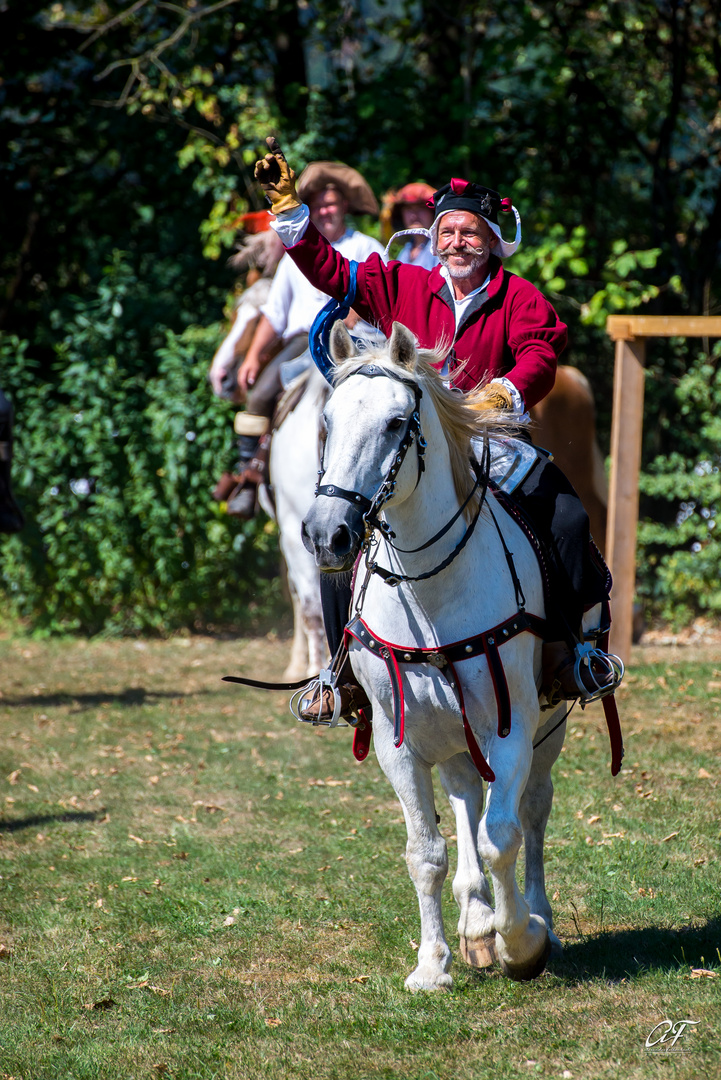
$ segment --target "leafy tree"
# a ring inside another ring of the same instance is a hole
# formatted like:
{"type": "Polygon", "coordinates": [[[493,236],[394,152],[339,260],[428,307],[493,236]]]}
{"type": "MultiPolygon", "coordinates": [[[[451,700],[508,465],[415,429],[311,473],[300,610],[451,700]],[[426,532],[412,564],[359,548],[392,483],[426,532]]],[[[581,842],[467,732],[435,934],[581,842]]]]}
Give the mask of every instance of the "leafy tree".
{"type": "MultiPolygon", "coordinates": [[[[313,158],[339,158],[360,167],[378,193],[417,177],[441,184],[451,175],[478,175],[512,197],[524,216],[524,246],[510,265],[547,291],[571,329],[567,360],[585,369],[595,387],[603,436],[610,426],[612,350],[603,328],[607,313],[633,308],[652,313],[714,313],[718,308],[721,225],[721,123],[717,93],[721,68],[721,0],[465,0],[443,12],[430,0],[391,0],[354,6],[334,0],[181,0],[176,4],[142,0],[30,0],[0,8],[0,133],[9,152],[0,163],[0,217],[5,243],[0,262],[0,374],[15,402],[26,496],[44,527],[43,539],[13,539],[12,592],[33,612],[50,574],[61,579],[51,535],[65,535],[65,568],[85,558],[89,537],[51,516],[47,490],[99,473],[83,505],[104,518],[123,548],[121,517],[154,519],[158,546],[145,549],[133,529],[127,573],[119,574],[118,605],[129,602],[132,575],[154,560],[164,569],[153,587],[200,612],[203,598],[181,591],[176,555],[160,555],[164,527],[187,536],[182,515],[219,526],[200,484],[174,494],[156,481],[168,450],[156,404],[166,389],[172,415],[185,414],[174,394],[189,394],[197,415],[222,419],[204,386],[202,362],[193,364],[197,387],[178,381],[167,350],[191,363],[190,346],[208,354],[212,338],[190,327],[215,324],[231,281],[222,264],[234,241],[239,213],[263,205],[251,169],[266,132],[277,133],[297,169],[313,158]],[[120,453],[99,421],[109,393],[134,412],[132,436],[120,453]],[[41,447],[42,416],[63,419],[66,445],[56,468],[41,447]],[[174,510],[161,528],[155,503],[167,498],[174,510]],[[134,448],[145,439],[153,449],[140,469],[134,448]],[[80,411],[97,419],[79,431],[70,419],[80,411]],[[113,489],[115,511],[95,493],[113,489]],[[145,503],[134,486],[139,476],[148,485],[145,503]]],[[[658,568],[683,532],[671,480],[712,458],[686,435],[680,388],[696,386],[700,361],[678,341],[655,345],[648,366],[645,461],[654,463],[649,476],[668,476],[666,501],[649,479],[644,496],[658,532],[643,587],[649,597],[669,588],[658,568]]],[[[57,619],[92,626],[124,619],[111,611],[110,564],[103,563],[99,528],[89,587],[76,573],[77,610],[64,587],[52,593],[57,619]]],[[[200,530],[205,542],[225,552],[229,535],[200,530]]],[[[708,436],[718,404],[712,396],[710,417],[693,426],[708,436]]],[[[204,579],[192,550],[189,575],[204,579]]]]}

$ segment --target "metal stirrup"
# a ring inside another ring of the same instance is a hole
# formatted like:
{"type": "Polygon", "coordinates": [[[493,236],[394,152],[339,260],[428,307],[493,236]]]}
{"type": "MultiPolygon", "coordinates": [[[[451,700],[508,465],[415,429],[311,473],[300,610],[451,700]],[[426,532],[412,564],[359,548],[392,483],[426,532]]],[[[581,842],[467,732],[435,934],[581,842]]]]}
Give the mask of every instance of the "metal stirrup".
{"type": "Polygon", "coordinates": [[[291,696],[289,705],[291,713],[298,721],[311,724],[315,726],[326,726],[330,728],[338,726],[348,726],[344,720],[340,720],[341,699],[339,690],[337,688],[337,675],[331,668],[321,669],[317,679],[313,679],[304,687],[291,696]],[[310,704],[310,700],[317,691],[318,699],[319,714],[322,709],[324,689],[329,689],[333,696],[333,712],[330,720],[318,718],[314,719],[304,717],[299,713],[307,700],[310,704]]]}
{"type": "Polygon", "coordinates": [[[573,672],[576,685],[583,704],[590,703],[601,699],[615,692],[624,677],[625,668],[622,660],[617,655],[605,652],[589,642],[577,644],[574,650],[575,658],[573,672]],[[597,688],[590,691],[582,678],[581,669],[585,664],[585,677],[590,679],[597,688]]]}

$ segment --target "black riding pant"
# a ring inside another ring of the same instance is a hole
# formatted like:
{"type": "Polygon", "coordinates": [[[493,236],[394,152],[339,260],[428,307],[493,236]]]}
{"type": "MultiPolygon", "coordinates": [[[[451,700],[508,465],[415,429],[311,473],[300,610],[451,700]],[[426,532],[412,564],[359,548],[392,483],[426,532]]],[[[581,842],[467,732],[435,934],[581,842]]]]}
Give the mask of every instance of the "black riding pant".
{"type": "Polygon", "coordinates": [[[549,574],[550,596],[546,604],[547,640],[558,640],[578,637],[584,611],[607,598],[607,571],[600,558],[595,556],[591,540],[588,516],[575,490],[562,471],[552,461],[540,461],[513,495],[514,500],[526,516],[539,538],[543,547],[549,574]]]}

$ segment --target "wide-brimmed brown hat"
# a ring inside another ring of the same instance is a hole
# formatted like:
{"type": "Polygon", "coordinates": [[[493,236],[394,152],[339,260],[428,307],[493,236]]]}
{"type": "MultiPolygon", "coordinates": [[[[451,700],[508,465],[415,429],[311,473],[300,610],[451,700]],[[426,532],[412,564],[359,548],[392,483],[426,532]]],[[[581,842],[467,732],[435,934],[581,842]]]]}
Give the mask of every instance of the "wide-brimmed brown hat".
{"type": "Polygon", "coordinates": [[[307,203],[312,195],[329,187],[334,187],[341,193],[348,204],[350,213],[379,215],[378,203],[369,185],[357,170],[339,162],[318,161],[310,163],[302,172],[296,186],[298,194],[303,201],[307,203]]]}

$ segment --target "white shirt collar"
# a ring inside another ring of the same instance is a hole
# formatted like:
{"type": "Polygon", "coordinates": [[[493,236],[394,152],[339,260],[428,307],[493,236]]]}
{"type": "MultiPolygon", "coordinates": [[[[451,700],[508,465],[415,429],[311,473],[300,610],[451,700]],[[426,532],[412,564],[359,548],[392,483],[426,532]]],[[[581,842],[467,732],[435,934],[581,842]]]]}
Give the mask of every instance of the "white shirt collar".
{"type": "Polygon", "coordinates": [[[477,288],[470,293],[460,299],[456,299],[451,275],[446,267],[440,266],[440,272],[448,285],[455,304],[464,306],[469,301],[487,288],[490,282],[491,276],[490,271],[481,286],[477,288]]]}

